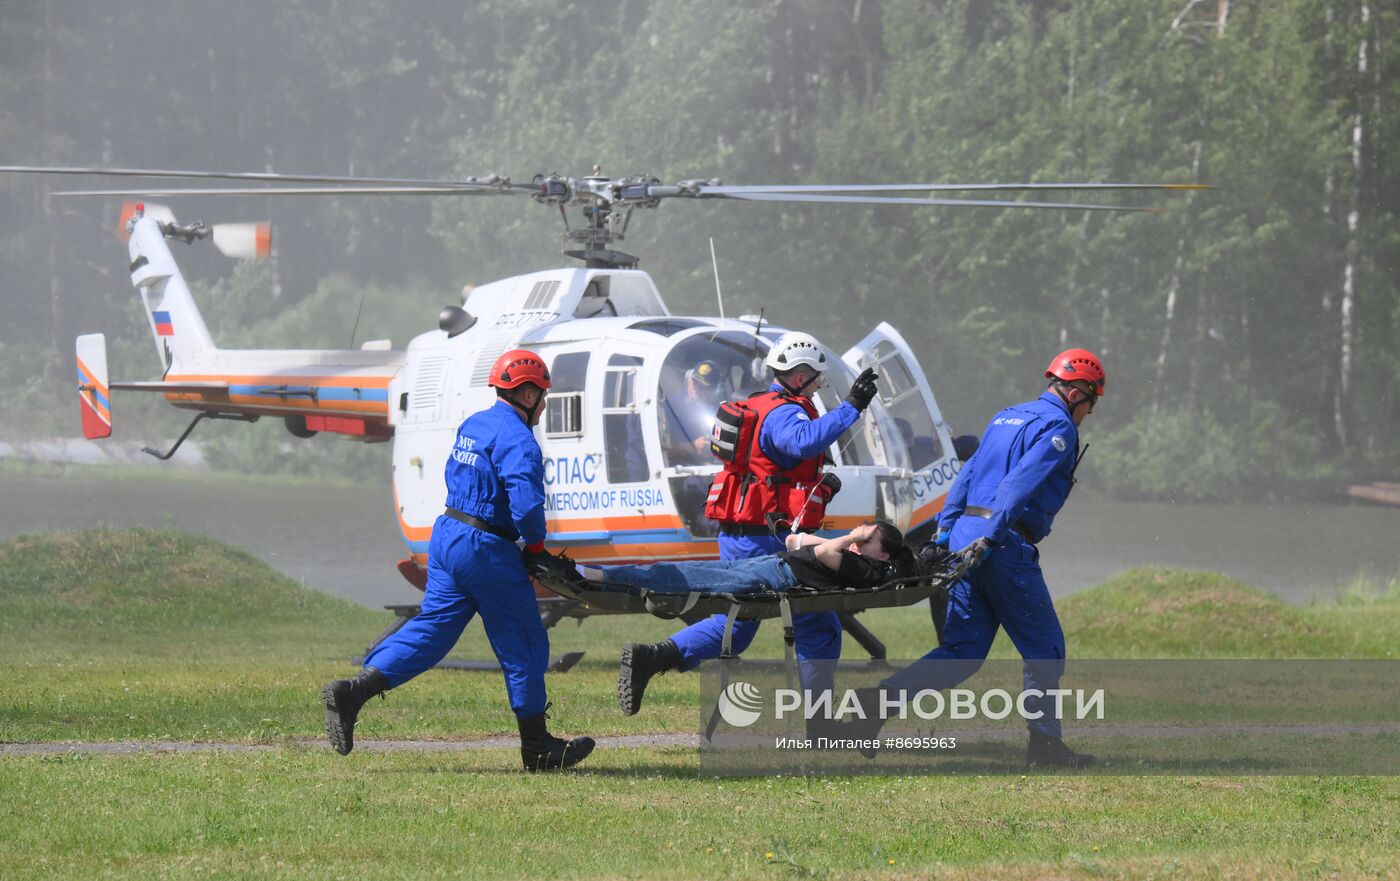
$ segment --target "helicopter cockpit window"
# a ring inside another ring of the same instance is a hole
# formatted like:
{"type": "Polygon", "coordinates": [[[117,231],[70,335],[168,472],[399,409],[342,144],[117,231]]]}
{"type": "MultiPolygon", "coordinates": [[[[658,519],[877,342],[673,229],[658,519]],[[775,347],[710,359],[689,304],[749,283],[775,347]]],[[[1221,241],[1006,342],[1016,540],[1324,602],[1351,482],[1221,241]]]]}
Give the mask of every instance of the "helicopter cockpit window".
{"type": "Polygon", "coordinates": [[[691,336],[676,344],[663,361],[660,377],[658,416],[664,463],[669,466],[719,465],[709,449],[716,409],[723,401],[740,398],[768,387],[762,362],[766,347],[756,351],[752,335],[735,332],[717,332],[691,336]]]}
{"type": "Polygon", "coordinates": [[[583,435],[583,397],[590,352],[577,352],[558,354],[550,368],[551,388],[547,397],[544,418],[545,434],[547,438],[564,438],[579,437],[583,435]]]}
{"type": "Polygon", "coordinates": [[[909,451],[912,467],[919,471],[943,458],[943,449],[927,404],[902,355],[889,341],[881,341],[875,346],[872,355],[876,369],[880,374],[879,395],[895,422],[909,451]]]}
{"type": "Polygon", "coordinates": [[[647,480],[650,472],[641,426],[641,417],[637,405],[637,376],[643,362],[640,357],[616,353],[609,360],[605,375],[603,401],[604,441],[607,475],[610,483],[635,483],[647,480]]]}

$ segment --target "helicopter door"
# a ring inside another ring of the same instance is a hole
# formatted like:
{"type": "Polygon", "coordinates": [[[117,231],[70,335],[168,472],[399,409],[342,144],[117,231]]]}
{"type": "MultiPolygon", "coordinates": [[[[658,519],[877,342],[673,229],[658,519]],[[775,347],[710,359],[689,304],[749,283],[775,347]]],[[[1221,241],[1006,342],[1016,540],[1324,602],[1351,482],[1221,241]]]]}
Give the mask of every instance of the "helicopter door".
{"type": "Polygon", "coordinates": [[[650,475],[646,446],[643,438],[640,412],[636,395],[638,374],[642,368],[643,358],[628,354],[612,354],[607,365],[604,384],[603,417],[605,464],[609,484],[628,484],[646,481],[650,475]]]}
{"type": "Polygon", "coordinates": [[[912,540],[921,540],[933,530],[933,519],[939,510],[959,466],[953,451],[949,428],[942,417],[925,373],[905,340],[891,325],[883,321],[873,332],[845,353],[841,358],[857,372],[872,366],[879,374],[879,397],[899,431],[909,454],[910,466],[914,471],[914,511],[909,532],[912,540]]]}

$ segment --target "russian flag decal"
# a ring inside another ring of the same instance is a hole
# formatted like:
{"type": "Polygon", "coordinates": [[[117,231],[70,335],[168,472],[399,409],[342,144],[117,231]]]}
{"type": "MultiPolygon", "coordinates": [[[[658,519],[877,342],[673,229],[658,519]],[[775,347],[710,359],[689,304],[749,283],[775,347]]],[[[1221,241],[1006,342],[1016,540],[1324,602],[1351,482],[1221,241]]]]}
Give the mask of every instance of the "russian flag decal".
{"type": "Polygon", "coordinates": [[[154,311],[153,316],[155,325],[155,329],[158,336],[173,336],[174,332],[169,311],[154,311]]]}

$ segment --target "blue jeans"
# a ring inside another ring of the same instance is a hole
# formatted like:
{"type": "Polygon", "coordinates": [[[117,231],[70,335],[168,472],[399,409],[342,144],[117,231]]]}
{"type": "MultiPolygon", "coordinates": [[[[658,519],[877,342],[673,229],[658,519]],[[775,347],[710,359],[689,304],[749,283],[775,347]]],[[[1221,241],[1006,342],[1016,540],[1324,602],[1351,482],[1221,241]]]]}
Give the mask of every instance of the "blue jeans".
{"type": "Polygon", "coordinates": [[[735,593],[763,590],[784,591],[800,584],[787,562],[776,556],[765,556],[747,559],[711,561],[663,562],[650,565],[624,565],[607,567],[603,569],[605,582],[624,584],[664,593],[688,593],[692,591],[735,593]]]}
{"type": "MultiPolygon", "coordinates": [[[[837,660],[841,657],[842,627],[836,611],[795,614],[796,652],[799,659],[837,660]]],[[[671,638],[682,654],[679,671],[692,670],[705,660],[718,658],[721,654],[725,616],[717,614],[677,631],[671,638]]],[[[756,558],[780,553],[785,550],[784,535],[742,536],[721,535],[718,542],[721,560],[732,561],[756,558]]],[[[735,620],[732,631],[732,650],[735,655],[743,654],[755,638],[761,622],[757,620],[735,620]]],[[[831,688],[813,679],[813,689],[821,687],[831,688]]],[[[810,681],[804,672],[804,682],[810,681]]]]}

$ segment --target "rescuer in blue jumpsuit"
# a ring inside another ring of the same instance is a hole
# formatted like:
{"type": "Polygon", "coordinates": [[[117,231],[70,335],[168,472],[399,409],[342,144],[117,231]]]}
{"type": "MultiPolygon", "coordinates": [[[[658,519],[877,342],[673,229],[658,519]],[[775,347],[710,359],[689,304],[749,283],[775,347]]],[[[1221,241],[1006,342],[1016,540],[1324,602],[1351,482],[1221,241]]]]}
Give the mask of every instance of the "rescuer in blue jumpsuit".
{"type": "MultiPolygon", "coordinates": [[[[1070,494],[1079,457],[1078,428],[1105,390],[1105,373],[1099,359],[1084,349],[1070,349],[1056,357],[1044,373],[1050,385],[1036,400],[1008,407],[992,418],[975,453],[960,471],[939,514],[936,541],[982,561],[950,590],[943,642],[939,648],[882,682],[878,691],[906,694],[952,687],[975,673],[985,660],[999,627],[1004,627],[1024,661],[1025,689],[1058,689],[1066,655],[1064,635],[1040,567],[1037,546],[1050,532],[1053,520],[1070,494]]],[[[1027,700],[1027,710],[1043,712],[1042,718],[1028,721],[1029,732],[1028,763],[1077,767],[1093,764],[1094,757],[1073,751],[1063,743],[1053,700],[1027,700]]],[[[867,740],[881,725],[874,693],[860,696],[867,720],[854,721],[849,736],[867,740]]]]}
{"type": "MultiPolygon", "coordinates": [[[[857,422],[876,392],[874,371],[868,371],[855,381],[846,402],[814,420],[798,405],[784,405],[772,410],[762,425],[758,442],[762,452],[783,471],[791,471],[804,461],[823,456],[832,443],[857,422]]],[[[725,615],[716,615],[683,629],[658,644],[627,644],[622,651],[618,685],[619,707],[626,716],[638,712],[647,683],[656,674],[673,669],[687,671],[721,655],[725,615]]],[[[817,390],[827,366],[824,352],[816,339],[805,333],[787,333],[772,346],[764,362],[776,374],[770,390],[808,398],[817,390]]],[[[800,660],[839,660],[841,652],[842,628],[835,611],[794,615],[795,651],[800,660]]],[[[736,560],[784,553],[789,529],[750,535],[721,526],[718,543],[721,560],[736,560]]],[[[756,620],[735,620],[732,631],[731,648],[733,655],[741,654],[755,638],[760,622],[756,620]]],[[[830,682],[807,681],[808,688],[830,688],[830,682]]]]}
{"type": "Polygon", "coordinates": [[[369,697],[398,686],[436,665],[455,645],[467,624],[479,613],[503,673],[510,702],[520,728],[522,760],[527,771],[552,770],[577,764],[593,750],[594,740],[583,736],[567,742],[547,734],[545,673],[549,657],[549,643],[525,565],[554,559],[544,550],[545,529],[543,459],[531,427],[537,423],[550,382],[548,370],[538,355],[524,349],[503,353],[492,369],[489,384],[497,389],[497,403],[462,422],[445,468],[447,497],[445,513],[435,521],[430,542],[427,584],[420,613],[373,649],[356,678],[329,682],[323,691],[328,736],[339,753],[348,754],[353,747],[353,729],[359,709],[369,697]],[[523,561],[517,538],[525,541],[523,561]]]}

